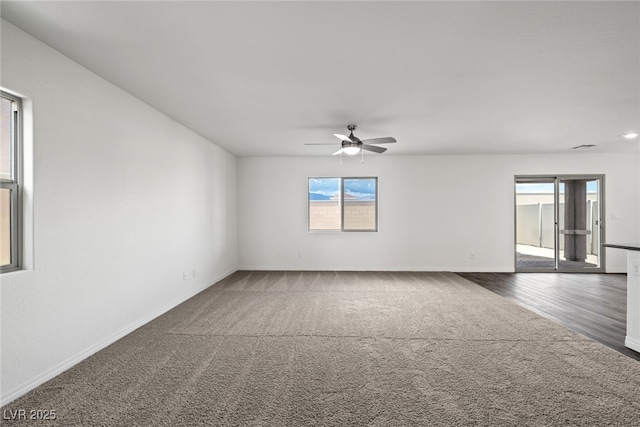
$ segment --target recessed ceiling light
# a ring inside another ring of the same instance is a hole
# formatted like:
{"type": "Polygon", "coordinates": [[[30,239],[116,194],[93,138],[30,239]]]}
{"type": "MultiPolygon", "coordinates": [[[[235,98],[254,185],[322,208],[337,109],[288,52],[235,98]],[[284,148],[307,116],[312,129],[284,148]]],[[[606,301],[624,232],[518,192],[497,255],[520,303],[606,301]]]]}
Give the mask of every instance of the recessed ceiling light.
{"type": "Polygon", "coordinates": [[[629,132],[631,133],[627,133],[623,135],[622,136],[626,139],[634,139],[638,137],[638,133],[634,132],[629,132]]]}

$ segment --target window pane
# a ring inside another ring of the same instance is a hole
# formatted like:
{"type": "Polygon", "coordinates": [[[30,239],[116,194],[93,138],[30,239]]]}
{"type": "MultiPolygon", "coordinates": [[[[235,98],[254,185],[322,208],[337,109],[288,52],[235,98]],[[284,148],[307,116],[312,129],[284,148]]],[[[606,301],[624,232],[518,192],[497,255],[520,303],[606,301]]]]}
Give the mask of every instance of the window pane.
{"type": "Polygon", "coordinates": [[[11,265],[11,189],[0,188],[0,266],[11,265]]]}
{"type": "Polygon", "coordinates": [[[308,199],[309,211],[309,230],[341,230],[340,190],[340,178],[309,178],[309,185],[308,199]]]}
{"type": "Polygon", "coordinates": [[[598,253],[599,243],[599,236],[598,179],[567,178],[560,181],[559,207],[560,211],[558,216],[559,232],[559,269],[573,269],[578,268],[583,269],[599,267],[598,253]]]}
{"type": "Polygon", "coordinates": [[[376,194],[377,180],[374,178],[344,178],[344,230],[377,230],[376,205],[376,194]]]}
{"type": "Polygon", "coordinates": [[[7,180],[12,180],[13,144],[12,136],[13,130],[13,118],[14,101],[4,98],[0,98],[1,102],[0,103],[0,179],[7,180]]]}
{"type": "Polygon", "coordinates": [[[555,268],[555,182],[544,179],[521,182],[516,182],[516,269],[555,268]]]}

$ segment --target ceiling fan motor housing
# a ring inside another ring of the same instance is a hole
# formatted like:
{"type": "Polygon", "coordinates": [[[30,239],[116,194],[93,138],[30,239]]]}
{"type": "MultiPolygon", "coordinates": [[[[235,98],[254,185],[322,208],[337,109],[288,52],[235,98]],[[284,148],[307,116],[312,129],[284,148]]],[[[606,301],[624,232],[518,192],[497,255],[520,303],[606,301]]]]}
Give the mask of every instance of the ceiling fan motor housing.
{"type": "Polygon", "coordinates": [[[362,144],[363,143],[359,140],[356,141],[354,140],[350,141],[342,141],[342,146],[343,148],[348,147],[354,147],[361,148],[362,144]]]}

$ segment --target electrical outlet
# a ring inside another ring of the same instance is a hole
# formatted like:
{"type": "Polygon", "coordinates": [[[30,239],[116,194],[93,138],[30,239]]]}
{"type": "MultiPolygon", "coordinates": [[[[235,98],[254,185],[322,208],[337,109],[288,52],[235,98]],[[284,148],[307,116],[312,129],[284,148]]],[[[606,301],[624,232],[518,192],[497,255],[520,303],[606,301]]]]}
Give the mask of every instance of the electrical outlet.
{"type": "Polygon", "coordinates": [[[187,273],[185,272],[183,272],[183,281],[186,281],[187,279],[187,273]]]}
{"type": "Polygon", "coordinates": [[[476,259],[476,253],[474,252],[470,252],[469,255],[469,259],[473,259],[472,260],[476,259]]]}
{"type": "Polygon", "coordinates": [[[301,250],[298,250],[297,254],[298,258],[302,258],[303,256],[303,255],[301,250]]]}
{"type": "Polygon", "coordinates": [[[640,275],[640,263],[637,262],[632,265],[632,273],[638,275],[640,275]]]}

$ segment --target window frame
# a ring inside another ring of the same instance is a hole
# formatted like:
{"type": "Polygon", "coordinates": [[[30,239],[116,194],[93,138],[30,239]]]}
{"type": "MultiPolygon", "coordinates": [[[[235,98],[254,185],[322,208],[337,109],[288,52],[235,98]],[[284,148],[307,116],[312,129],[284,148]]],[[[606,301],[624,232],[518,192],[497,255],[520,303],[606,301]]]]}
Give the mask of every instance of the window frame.
{"type": "Polygon", "coordinates": [[[10,212],[10,254],[11,260],[10,264],[4,265],[0,265],[0,274],[22,269],[23,219],[22,220],[23,180],[22,153],[23,147],[23,103],[21,98],[3,90],[0,90],[0,97],[7,99],[15,103],[16,108],[12,116],[13,126],[13,131],[11,136],[12,144],[12,175],[11,179],[6,179],[0,178],[0,188],[7,189],[11,192],[10,203],[11,207],[10,212]]]}
{"type": "Polygon", "coordinates": [[[307,178],[307,231],[310,233],[321,233],[364,232],[378,232],[378,213],[379,181],[377,176],[347,176],[343,177],[339,176],[312,176],[307,178]],[[345,192],[345,188],[344,184],[345,180],[357,180],[360,179],[370,179],[375,181],[375,190],[374,211],[375,215],[374,228],[368,229],[345,229],[344,221],[345,211],[345,201],[344,196],[345,192]],[[309,196],[310,183],[312,179],[339,179],[339,192],[340,222],[340,229],[311,229],[311,208],[309,196]]]}

